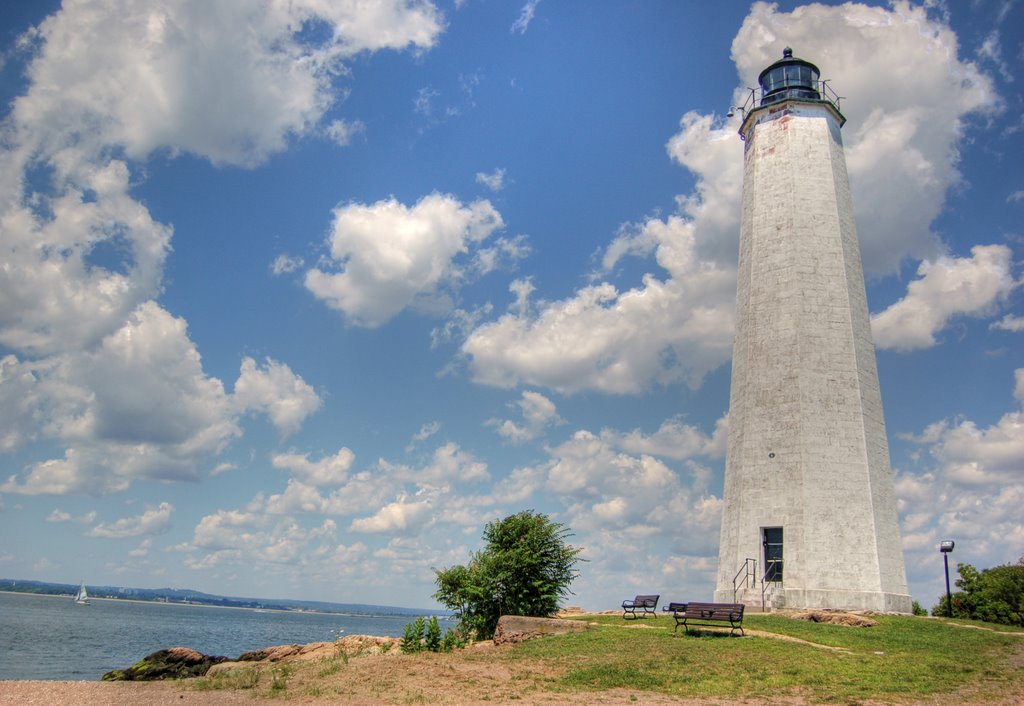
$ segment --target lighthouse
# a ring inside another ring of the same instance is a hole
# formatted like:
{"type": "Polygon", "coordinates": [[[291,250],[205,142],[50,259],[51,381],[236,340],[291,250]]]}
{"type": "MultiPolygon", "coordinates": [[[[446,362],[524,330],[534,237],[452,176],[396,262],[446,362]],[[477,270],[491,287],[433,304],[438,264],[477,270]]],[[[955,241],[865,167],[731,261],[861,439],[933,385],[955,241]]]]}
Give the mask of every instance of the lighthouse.
{"type": "Polygon", "coordinates": [[[744,172],[734,348],[732,364],[728,441],[716,600],[770,608],[812,608],[911,613],[897,514],[896,502],[863,275],[841,135],[844,120],[838,97],[820,77],[818,66],[794,56],[788,47],[780,59],[763,70],[742,114],[740,135],[744,142],[744,172]]]}

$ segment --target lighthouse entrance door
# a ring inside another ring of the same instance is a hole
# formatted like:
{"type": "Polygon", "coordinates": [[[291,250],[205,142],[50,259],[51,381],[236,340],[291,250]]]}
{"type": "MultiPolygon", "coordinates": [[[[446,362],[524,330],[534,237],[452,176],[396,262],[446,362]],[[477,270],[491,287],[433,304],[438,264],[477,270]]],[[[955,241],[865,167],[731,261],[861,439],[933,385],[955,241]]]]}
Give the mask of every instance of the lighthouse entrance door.
{"type": "Polygon", "coordinates": [[[779,527],[762,528],[764,555],[764,564],[765,568],[764,581],[782,583],[783,579],[783,528],[779,527]]]}

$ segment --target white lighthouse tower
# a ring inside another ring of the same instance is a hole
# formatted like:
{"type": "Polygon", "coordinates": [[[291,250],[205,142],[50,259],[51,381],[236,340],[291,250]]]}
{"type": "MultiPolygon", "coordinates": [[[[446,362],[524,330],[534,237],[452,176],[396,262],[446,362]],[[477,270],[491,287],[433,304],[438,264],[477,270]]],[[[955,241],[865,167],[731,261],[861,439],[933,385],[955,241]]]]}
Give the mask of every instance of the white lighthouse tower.
{"type": "Polygon", "coordinates": [[[722,528],[716,600],[769,607],[854,609],[911,612],[897,517],[896,504],[860,255],[840,130],[845,119],[815,64],[793,57],[788,47],[782,59],[764,69],[743,113],[744,175],[737,301],[722,528]]]}

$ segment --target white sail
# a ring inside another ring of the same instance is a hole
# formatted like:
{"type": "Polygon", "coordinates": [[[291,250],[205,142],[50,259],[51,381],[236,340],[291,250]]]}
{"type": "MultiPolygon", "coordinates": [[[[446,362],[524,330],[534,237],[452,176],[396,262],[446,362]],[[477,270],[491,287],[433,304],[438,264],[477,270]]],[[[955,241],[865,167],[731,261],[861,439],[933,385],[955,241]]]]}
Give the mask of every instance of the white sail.
{"type": "Polygon", "coordinates": [[[85,605],[89,605],[89,598],[84,582],[80,584],[80,586],[75,596],[74,601],[76,604],[85,605]]]}

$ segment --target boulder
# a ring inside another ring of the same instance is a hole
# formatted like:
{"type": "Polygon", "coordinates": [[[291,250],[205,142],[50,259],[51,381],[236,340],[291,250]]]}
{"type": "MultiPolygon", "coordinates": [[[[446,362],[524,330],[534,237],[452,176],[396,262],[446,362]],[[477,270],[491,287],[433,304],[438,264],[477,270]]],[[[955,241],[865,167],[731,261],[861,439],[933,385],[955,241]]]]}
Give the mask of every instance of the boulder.
{"type": "Polygon", "coordinates": [[[794,619],[820,623],[853,627],[872,627],[879,624],[876,620],[863,615],[838,611],[815,610],[799,611],[788,614],[794,619]]]}
{"type": "Polygon", "coordinates": [[[496,645],[521,642],[538,637],[573,632],[581,632],[589,629],[588,624],[575,620],[565,620],[554,618],[544,618],[506,615],[499,618],[493,641],[496,645]]]}
{"type": "Polygon", "coordinates": [[[213,665],[227,661],[225,656],[209,656],[188,648],[176,647],[155,651],[127,669],[110,671],[102,676],[102,681],[149,681],[204,676],[213,665]]]}

